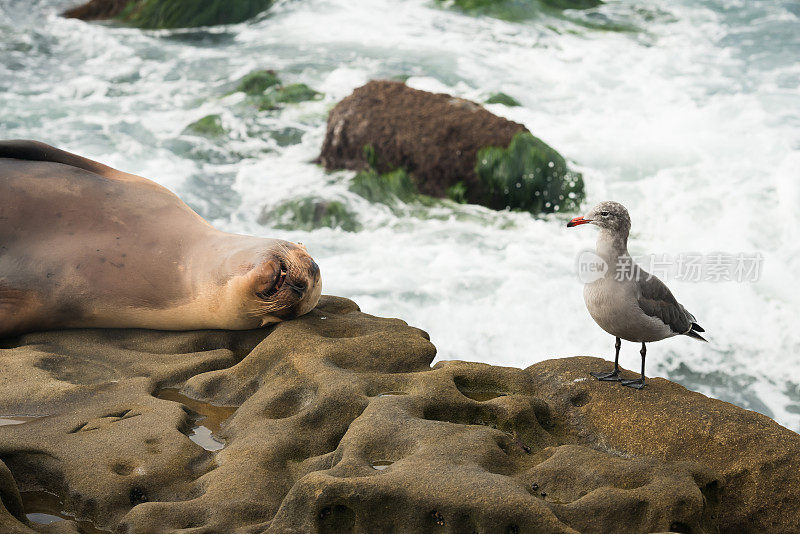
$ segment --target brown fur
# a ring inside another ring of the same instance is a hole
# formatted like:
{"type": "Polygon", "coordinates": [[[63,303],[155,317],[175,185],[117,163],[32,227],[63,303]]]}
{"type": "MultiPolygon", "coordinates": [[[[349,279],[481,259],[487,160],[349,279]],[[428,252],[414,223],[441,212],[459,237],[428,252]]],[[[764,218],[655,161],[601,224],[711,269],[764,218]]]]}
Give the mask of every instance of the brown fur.
{"type": "Polygon", "coordinates": [[[261,323],[253,318],[275,315],[265,322],[273,322],[300,309],[307,311],[316,303],[287,291],[279,291],[267,302],[259,301],[254,293],[277,281],[281,263],[290,267],[287,279],[309,287],[308,296],[319,287],[319,270],[305,251],[294,244],[277,240],[223,233],[214,229],[170,191],[147,179],[118,171],[92,161],[39,143],[7,141],[0,144],[0,336],[30,329],[93,326],[122,326],[170,329],[259,327],[261,323]]]}

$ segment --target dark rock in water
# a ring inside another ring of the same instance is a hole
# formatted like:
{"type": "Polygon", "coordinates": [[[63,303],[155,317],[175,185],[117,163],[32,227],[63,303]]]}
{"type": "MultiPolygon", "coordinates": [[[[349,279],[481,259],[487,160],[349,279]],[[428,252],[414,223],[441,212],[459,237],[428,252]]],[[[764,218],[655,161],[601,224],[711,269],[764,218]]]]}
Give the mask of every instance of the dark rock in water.
{"type": "Polygon", "coordinates": [[[236,91],[245,93],[251,98],[247,99],[262,111],[276,109],[279,104],[292,104],[321,98],[323,95],[305,84],[299,83],[283,85],[274,70],[255,70],[243,77],[237,84],[236,91]]]}
{"type": "Polygon", "coordinates": [[[62,13],[62,16],[68,18],[75,18],[88,21],[91,20],[102,20],[115,18],[121,14],[131,0],[91,0],[86,3],[69,9],[62,13]]]}
{"type": "Polygon", "coordinates": [[[208,137],[219,137],[225,135],[226,131],[222,124],[222,119],[220,115],[216,114],[212,114],[204,117],[190,124],[185,128],[184,133],[186,133],[208,137]]]}
{"type": "Polygon", "coordinates": [[[373,81],[358,89],[334,107],[329,116],[326,137],[318,161],[329,169],[374,169],[379,175],[400,169],[411,176],[418,192],[425,195],[484,205],[497,209],[509,208],[530,211],[534,213],[572,210],[583,197],[583,184],[579,174],[568,171],[563,158],[549,146],[529,134],[524,126],[494,115],[475,103],[443,94],[435,94],[410,88],[399,82],[373,81]],[[517,134],[528,134],[518,139],[517,134]],[[538,202],[546,197],[549,202],[538,202]]]}
{"type": "Polygon", "coordinates": [[[374,148],[370,145],[366,145],[364,151],[370,167],[361,171],[353,178],[349,189],[369,201],[391,205],[398,200],[402,202],[411,202],[420,198],[416,184],[409,174],[403,169],[398,169],[383,173],[379,172],[376,162],[374,148]]]}
{"type": "Polygon", "coordinates": [[[603,4],[602,0],[437,0],[438,3],[453,7],[462,11],[477,15],[486,15],[510,21],[519,21],[534,18],[541,15],[545,12],[551,12],[555,10],[580,9],[590,9],[603,4]]]}
{"type": "Polygon", "coordinates": [[[310,231],[319,228],[340,228],[345,231],[351,232],[358,231],[361,227],[357,217],[341,202],[333,200],[325,200],[313,198],[307,198],[286,201],[269,210],[264,210],[259,217],[258,222],[263,225],[268,225],[275,228],[310,231]]]}
{"type": "Polygon", "coordinates": [[[256,102],[258,108],[262,111],[276,109],[279,104],[294,104],[306,101],[316,100],[322,97],[322,94],[316,91],[305,84],[299,83],[283,86],[279,86],[272,87],[262,94],[257,97],[256,102]]]}
{"type": "Polygon", "coordinates": [[[489,147],[479,150],[477,157],[478,161],[476,171],[482,183],[488,191],[486,205],[495,209],[512,207],[534,213],[577,210],[584,197],[584,186],[581,174],[569,170],[563,157],[542,141],[528,132],[516,134],[507,148],[489,147]]]}
{"type": "Polygon", "coordinates": [[[274,70],[256,70],[248,74],[241,79],[238,84],[236,90],[244,93],[248,95],[258,95],[263,94],[269,88],[280,84],[280,80],[274,70]]]}
{"type": "Polygon", "coordinates": [[[517,107],[521,105],[516,99],[502,92],[498,92],[490,95],[484,103],[491,104],[502,104],[509,107],[517,107]]]}
{"type": "MultiPolygon", "coordinates": [[[[0,428],[0,532],[31,532],[23,522],[19,491],[46,490],[60,495],[65,512],[118,532],[365,532],[638,532],[794,532],[799,521],[800,437],[763,416],[693,393],[664,379],[651,379],[647,388],[638,392],[588,378],[588,371],[608,364],[592,357],[544,361],[525,370],[462,362],[441,362],[430,368],[435,351],[426,334],[399,320],[368,316],[346,299],[324,296],[316,310],[301,318],[255,331],[162,332],[138,330],[79,330],[31,334],[1,341],[0,417],[19,413],[46,417],[0,428]],[[225,448],[213,453],[189,439],[199,405],[184,406],[175,392],[159,396],[167,388],[178,388],[185,397],[230,409],[207,410],[231,416],[215,428],[225,448]]],[[[68,519],[58,532],[78,532],[68,519]]]]}
{"type": "Polygon", "coordinates": [[[237,23],[245,21],[254,17],[269,8],[275,0],[91,0],[87,3],[63,12],[64,17],[86,20],[117,18],[143,29],[185,28],[237,23]]]}

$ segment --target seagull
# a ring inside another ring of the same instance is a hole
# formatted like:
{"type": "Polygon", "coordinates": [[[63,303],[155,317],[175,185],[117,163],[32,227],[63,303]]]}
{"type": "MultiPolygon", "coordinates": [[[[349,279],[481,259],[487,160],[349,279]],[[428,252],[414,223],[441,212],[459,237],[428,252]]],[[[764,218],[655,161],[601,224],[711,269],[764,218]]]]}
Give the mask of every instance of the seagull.
{"type": "Polygon", "coordinates": [[[659,279],[640,268],[633,260],[627,250],[627,242],[631,224],[628,212],[623,205],[612,201],[603,201],[584,216],[573,218],[566,227],[573,227],[585,224],[592,224],[600,228],[596,249],[597,258],[606,264],[598,279],[584,284],[584,298],[588,311],[596,323],[607,332],[616,337],[615,347],[616,351],[614,369],[609,372],[593,372],[589,374],[603,381],[619,381],[622,385],[638,389],[645,387],[645,374],[646,343],[660,340],[677,335],[685,335],[701,341],[707,341],[698,332],[706,331],[697,324],[695,317],[678,302],[665,284],[659,279]],[[619,374],[619,357],[622,339],[641,344],[641,375],[638,379],[622,380],[619,374]]]}

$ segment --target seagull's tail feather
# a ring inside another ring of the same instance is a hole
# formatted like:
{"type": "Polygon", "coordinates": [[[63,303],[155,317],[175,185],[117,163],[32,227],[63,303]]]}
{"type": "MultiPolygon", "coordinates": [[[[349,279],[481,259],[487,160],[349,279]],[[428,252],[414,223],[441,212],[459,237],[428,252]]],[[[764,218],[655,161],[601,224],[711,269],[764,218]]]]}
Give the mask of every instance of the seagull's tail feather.
{"type": "Polygon", "coordinates": [[[708,341],[697,332],[704,332],[704,329],[693,323],[691,329],[684,334],[688,336],[701,341],[707,342],[708,341]]]}

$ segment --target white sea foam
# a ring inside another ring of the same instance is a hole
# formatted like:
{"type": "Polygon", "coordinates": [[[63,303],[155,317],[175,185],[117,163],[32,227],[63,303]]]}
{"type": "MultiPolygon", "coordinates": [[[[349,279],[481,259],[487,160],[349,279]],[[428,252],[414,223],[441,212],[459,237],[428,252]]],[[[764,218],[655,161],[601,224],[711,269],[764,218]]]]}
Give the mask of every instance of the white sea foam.
{"type": "MultiPolygon", "coordinates": [[[[794,279],[800,267],[800,63],[800,26],[796,4],[685,0],[658,11],[643,3],[608,1],[593,17],[638,25],[640,32],[598,31],[553,15],[517,24],[438,8],[429,0],[390,1],[312,0],[281,2],[257,22],[199,31],[143,32],[110,24],[88,24],[55,16],[69,2],[41,0],[0,5],[0,138],[35,137],[171,186],[223,229],[304,241],[323,268],[325,291],[353,298],[369,313],[400,317],[430,333],[442,359],[456,358],[523,367],[551,356],[613,355],[613,339],[593,324],[584,307],[574,259],[595,240],[593,228],[565,229],[563,217],[491,212],[475,206],[400,211],[366,201],[347,190],[348,172],[326,173],[309,162],[319,153],[328,108],[367,80],[404,75],[411,86],[479,100],[499,90],[518,98],[523,107],[488,106],[494,112],[523,123],[567,157],[584,174],[589,204],[612,197],[629,207],[634,223],[631,247],[633,253],[760,252],[764,257],[762,277],[756,284],[670,282],[673,291],[708,331],[709,345],[678,337],[650,346],[649,374],[671,377],[699,390],[768,414],[794,429],[800,429],[800,292],[794,279]],[[344,201],[364,226],[359,232],[324,229],[308,232],[279,230],[259,225],[259,214],[285,200],[313,196],[344,201]],[[237,79],[254,68],[274,68],[288,82],[304,82],[325,93],[324,99],[270,114],[247,110],[239,95],[227,95],[237,79]],[[183,135],[184,126],[211,112],[220,114],[230,138],[214,142],[183,135]],[[302,143],[280,148],[269,136],[270,131],[288,127],[302,131],[302,143]]],[[[623,365],[638,369],[638,349],[624,344],[623,365]]]]}

